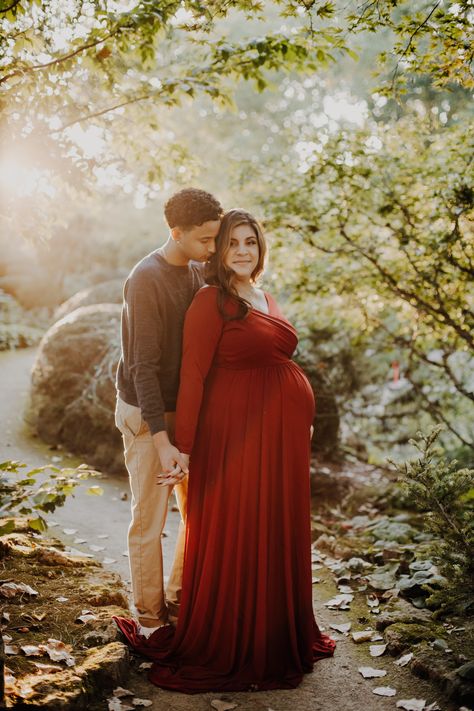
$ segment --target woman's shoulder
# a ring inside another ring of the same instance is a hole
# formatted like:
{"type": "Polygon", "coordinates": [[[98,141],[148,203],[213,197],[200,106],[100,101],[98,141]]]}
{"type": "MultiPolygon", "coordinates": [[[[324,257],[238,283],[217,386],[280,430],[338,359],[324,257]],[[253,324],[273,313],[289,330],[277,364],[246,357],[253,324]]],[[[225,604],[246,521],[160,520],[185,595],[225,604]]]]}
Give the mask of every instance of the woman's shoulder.
{"type": "Polygon", "coordinates": [[[210,285],[204,285],[195,294],[190,308],[201,310],[213,311],[217,309],[218,288],[210,285]]]}
{"type": "Polygon", "coordinates": [[[205,284],[196,293],[194,297],[194,301],[209,302],[209,303],[216,302],[217,298],[218,288],[217,286],[205,284]]]}

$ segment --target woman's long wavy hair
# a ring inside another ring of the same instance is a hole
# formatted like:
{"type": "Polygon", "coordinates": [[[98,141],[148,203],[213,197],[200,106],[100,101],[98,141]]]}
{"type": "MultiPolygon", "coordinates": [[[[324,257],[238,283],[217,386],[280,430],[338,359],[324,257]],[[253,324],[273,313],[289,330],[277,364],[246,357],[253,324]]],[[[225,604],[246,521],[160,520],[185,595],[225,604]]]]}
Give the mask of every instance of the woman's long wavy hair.
{"type": "Polygon", "coordinates": [[[257,264],[251,275],[251,281],[255,283],[264,270],[265,257],[267,250],[265,238],[261,227],[257,220],[249,213],[241,209],[237,208],[229,211],[224,214],[216,241],[216,250],[210,259],[206,268],[205,279],[207,283],[218,287],[218,307],[220,312],[225,320],[244,319],[252,305],[239,295],[235,286],[236,276],[234,272],[225,265],[225,259],[230,246],[233,229],[241,225],[249,225],[255,233],[259,250],[259,256],[257,264]],[[229,313],[228,305],[229,300],[237,305],[237,313],[229,313]]]}

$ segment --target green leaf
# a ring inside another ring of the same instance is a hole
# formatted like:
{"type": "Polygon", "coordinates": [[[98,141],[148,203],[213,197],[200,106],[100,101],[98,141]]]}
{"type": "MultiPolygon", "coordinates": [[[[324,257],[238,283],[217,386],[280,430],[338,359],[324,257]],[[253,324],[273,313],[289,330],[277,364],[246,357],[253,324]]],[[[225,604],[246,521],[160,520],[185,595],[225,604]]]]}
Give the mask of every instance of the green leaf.
{"type": "Polygon", "coordinates": [[[99,486],[95,485],[90,487],[89,487],[86,492],[89,495],[97,496],[101,496],[104,492],[104,489],[99,486]]]}
{"type": "Polygon", "coordinates": [[[28,525],[30,529],[40,532],[47,530],[48,526],[46,520],[41,517],[36,517],[38,518],[28,520],[28,525]]]}

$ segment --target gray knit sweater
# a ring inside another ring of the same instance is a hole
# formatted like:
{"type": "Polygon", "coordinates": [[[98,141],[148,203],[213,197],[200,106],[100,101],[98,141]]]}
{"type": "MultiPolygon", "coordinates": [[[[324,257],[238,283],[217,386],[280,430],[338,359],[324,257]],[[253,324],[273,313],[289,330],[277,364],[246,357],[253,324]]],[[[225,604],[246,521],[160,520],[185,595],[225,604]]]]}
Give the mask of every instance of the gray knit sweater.
{"type": "Polygon", "coordinates": [[[143,417],[153,434],[165,429],[164,413],[175,410],[178,390],[182,348],[182,334],[185,314],[197,290],[203,285],[202,266],[195,262],[183,267],[170,265],[159,252],[155,251],[141,260],[133,269],[125,283],[121,325],[122,353],[117,372],[117,388],[119,396],[128,404],[140,407],[143,417]]]}

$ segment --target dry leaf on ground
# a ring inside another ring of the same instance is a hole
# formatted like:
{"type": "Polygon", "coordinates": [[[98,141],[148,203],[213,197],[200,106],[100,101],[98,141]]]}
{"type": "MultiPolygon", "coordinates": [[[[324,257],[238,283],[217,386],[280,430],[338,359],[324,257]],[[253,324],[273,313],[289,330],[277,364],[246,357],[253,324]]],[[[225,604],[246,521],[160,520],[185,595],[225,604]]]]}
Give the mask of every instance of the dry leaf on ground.
{"type": "Polygon", "coordinates": [[[426,704],[426,700],[422,699],[417,699],[413,698],[411,699],[403,700],[399,700],[396,705],[397,707],[405,710],[406,711],[424,711],[426,704]]]}
{"type": "Polygon", "coordinates": [[[42,656],[44,653],[38,646],[34,645],[24,645],[20,647],[20,648],[26,656],[42,656]]]}
{"type": "Polygon", "coordinates": [[[390,697],[396,695],[396,690],[390,687],[377,687],[373,689],[372,688],[372,692],[377,695],[390,697]]]}
{"type": "Polygon", "coordinates": [[[18,645],[8,645],[8,644],[4,646],[4,651],[6,655],[14,655],[19,654],[19,649],[18,645]]]}
{"type": "Polygon", "coordinates": [[[37,662],[33,662],[40,672],[45,674],[54,673],[55,673],[59,671],[63,671],[63,668],[59,666],[49,664],[45,664],[37,662]]]}
{"type": "Polygon", "coordinates": [[[86,624],[88,622],[97,620],[97,616],[89,610],[84,609],[83,611],[82,609],[81,615],[76,618],[75,622],[78,623],[78,622],[86,624]]]}
{"type": "Polygon", "coordinates": [[[343,633],[347,633],[350,631],[352,623],[350,622],[346,622],[348,623],[343,623],[339,624],[333,623],[330,624],[329,627],[334,630],[343,633]]]}
{"type": "Polygon", "coordinates": [[[23,583],[15,584],[17,583],[9,582],[7,583],[3,583],[0,587],[0,595],[7,598],[11,598],[19,594],[25,593],[32,596],[37,596],[38,592],[29,586],[23,583]]]}
{"type": "Polygon", "coordinates": [[[211,707],[215,709],[217,710],[215,711],[229,711],[235,708],[239,705],[238,704],[231,702],[223,700],[216,699],[211,701],[211,707]]]}
{"type": "Polygon", "coordinates": [[[385,653],[387,646],[387,644],[384,644],[380,645],[371,645],[369,648],[371,657],[375,657],[381,656],[385,653]]]}
{"type": "Polygon", "coordinates": [[[401,667],[405,666],[412,660],[413,656],[413,652],[411,652],[404,655],[398,659],[393,662],[397,665],[401,667]]]}
{"type": "Polygon", "coordinates": [[[371,678],[382,677],[388,673],[384,670],[375,669],[370,667],[359,667],[358,670],[364,678],[371,678]]]}
{"type": "Polygon", "coordinates": [[[135,697],[132,699],[132,703],[134,707],[148,707],[152,706],[153,702],[150,700],[142,699],[135,697]]]}
{"type": "Polygon", "coordinates": [[[349,609],[349,604],[355,599],[353,594],[342,593],[332,598],[328,601],[323,604],[328,607],[334,609],[339,609],[344,610],[349,609]]]}
{"type": "Polygon", "coordinates": [[[374,632],[371,628],[367,630],[359,631],[354,631],[351,635],[354,642],[358,644],[364,642],[368,641],[372,641],[372,637],[374,632]]]}
{"type": "Polygon", "coordinates": [[[116,697],[112,697],[107,699],[108,707],[108,711],[134,711],[134,707],[127,702],[122,702],[120,698],[116,697]]]}
{"type": "Polygon", "coordinates": [[[130,696],[133,696],[133,692],[129,690],[122,687],[117,687],[117,688],[113,690],[113,696],[117,698],[122,698],[130,696]]]}
{"type": "Polygon", "coordinates": [[[75,658],[69,653],[73,650],[71,645],[67,645],[62,641],[50,638],[48,640],[48,644],[40,644],[39,648],[48,654],[48,655],[52,661],[65,661],[67,666],[73,666],[75,663],[75,658]]]}

